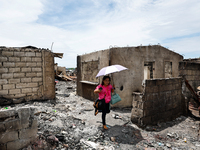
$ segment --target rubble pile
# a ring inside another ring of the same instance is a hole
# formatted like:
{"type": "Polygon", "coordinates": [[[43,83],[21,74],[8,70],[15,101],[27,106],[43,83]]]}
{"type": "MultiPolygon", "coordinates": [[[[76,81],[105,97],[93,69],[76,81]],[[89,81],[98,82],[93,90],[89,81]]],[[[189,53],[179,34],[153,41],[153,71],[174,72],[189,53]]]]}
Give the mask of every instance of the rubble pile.
{"type": "Polygon", "coordinates": [[[129,149],[148,150],[160,150],[171,149],[175,150],[200,149],[199,139],[198,135],[199,131],[199,121],[192,118],[182,116],[170,122],[156,124],[158,126],[147,126],[146,128],[142,129],[131,123],[130,119],[131,113],[131,108],[124,109],[112,108],[111,112],[106,116],[107,122],[108,130],[103,130],[101,120],[101,113],[94,116],[93,102],[85,99],[76,95],[76,85],[74,81],[69,82],[59,81],[56,85],[57,90],[56,93],[56,100],[30,102],[8,106],[0,107],[0,109],[9,109],[13,107],[31,106],[35,108],[34,115],[38,120],[38,133],[37,140],[22,150],[29,150],[42,149],[46,150],[50,149],[55,150],[95,150],[93,149],[102,150],[125,150],[129,149]]]}

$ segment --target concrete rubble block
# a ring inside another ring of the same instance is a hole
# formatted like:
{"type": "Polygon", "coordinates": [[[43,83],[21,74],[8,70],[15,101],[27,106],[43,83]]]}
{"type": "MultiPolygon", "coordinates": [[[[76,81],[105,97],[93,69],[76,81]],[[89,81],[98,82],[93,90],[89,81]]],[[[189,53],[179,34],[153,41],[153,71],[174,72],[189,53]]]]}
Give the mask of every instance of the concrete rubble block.
{"type": "Polygon", "coordinates": [[[38,126],[38,120],[36,118],[32,120],[32,123],[30,127],[32,128],[30,129],[36,129],[38,126]]]}
{"type": "Polygon", "coordinates": [[[9,94],[20,94],[21,92],[21,90],[19,89],[11,89],[10,91],[9,89],[9,94]]]}
{"type": "Polygon", "coordinates": [[[18,57],[9,57],[9,61],[14,61],[12,62],[20,61],[20,58],[18,57]]]}
{"type": "Polygon", "coordinates": [[[0,144],[3,144],[8,142],[13,141],[18,139],[18,131],[12,131],[8,132],[5,132],[1,134],[0,135],[0,144]]]}
{"type": "Polygon", "coordinates": [[[9,79],[13,78],[13,73],[4,73],[3,75],[2,73],[2,78],[5,79],[9,79]]]}
{"type": "Polygon", "coordinates": [[[20,130],[19,133],[19,137],[20,139],[24,139],[34,137],[38,136],[37,135],[37,130],[38,132],[37,127],[37,125],[35,128],[25,129],[20,130]]]}
{"type": "Polygon", "coordinates": [[[35,56],[35,52],[25,52],[25,56],[35,56]]]}
{"type": "Polygon", "coordinates": [[[10,89],[14,89],[15,88],[15,84],[5,84],[7,85],[3,85],[3,89],[5,90],[10,89]]]}
{"type": "Polygon", "coordinates": [[[7,131],[17,130],[21,129],[20,120],[18,119],[13,119],[15,120],[11,120],[7,122],[5,122],[5,127],[7,131]]]}
{"type": "Polygon", "coordinates": [[[31,141],[29,140],[31,139],[22,139],[18,140],[7,143],[7,150],[18,150],[23,148],[29,145],[31,141]]]}
{"type": "Polygon", "coordinates": [[[29,62],[25,64],[27,65],[25,66],[30,67],[35,67],[36,66],[36,62],[29,62]]]}
{"type": "Polygon", "coordinates": [[[5,50],[7,51],[2,51],[2,56],[13,56],[13,52],[11,51],[9,51],[5,50]]]}
{"type": "Polygon", "coordinates": [[[25,77],[25,73],[14,73],[14,78],[21,78],[25,77]]]}
{"type": "Polygon", "coordinates": [[[6,79],[0,79],[0,85],[7,84],[8,82],[8,80],[6,79]]]}
{"type": "Polygon", "coordinates": [[[4,62],[7,61],[7,57],[0,57],[0,62],[4,62]]]}
{"type": "Polygon", "coordinates": [[[25,53],[23,52],[14,52],[14,56],[24,56],[25,53]]]}
{"type": "Polygon", "coordinates": [[[25,67],[26,65],[26,63],[22,62],[17,62],[16,65],[16,67],[25,67]]]}
{"type": "Polygon", "coordinates": [[[20,83],[20,79],[10,79],[9,78],[8,83],[20,83]]]}
{"type": "Polygon", "coordinates": [[[0,68],[0,73],[7,73],[8,72],[8,68],[0,68]]]}
{"type": "Polygon", "coordinates": [[[12,109],[13,110],[4,110],[0,111],[0,118],[5,118],[12,117],[16,115],[16,111],[12,109]]]}
{"type": "Polygon", "coordinates": [[[31,57],[21,57],[21,61],[24,62],[31,62],[31,57]]]}
{"type": "Polygon", "coordinates": [[[1,135],[3,131],[4,132],[5,131],[5,127],[4,123],[0,123],[0,133],[1,135]]]}
{"type": "Polygon", "coordinates": [[[30,112],[30,108],[28,107],[21,107],[23,108],[19,108],[17,109],[18,115],[20,119],[22,128],[26,128],[29,127],[30,112]]]}
{"type": "Polygon", "coordinates": [[[21,68],[21,72],[31,72],[31,68],[21,68]]]}

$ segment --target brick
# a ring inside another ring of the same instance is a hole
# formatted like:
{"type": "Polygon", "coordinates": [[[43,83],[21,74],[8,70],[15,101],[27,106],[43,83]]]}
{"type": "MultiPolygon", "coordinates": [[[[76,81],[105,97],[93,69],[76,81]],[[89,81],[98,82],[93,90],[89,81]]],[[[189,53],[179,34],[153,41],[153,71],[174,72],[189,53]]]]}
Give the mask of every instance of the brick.
{"type": "Polygon", "coordinates": [[[0,57],[0,62],[4,62],[7,61],[7,57],[0,57]]]}
{"type": "Polygon", "coordinates": [[[19,139],[18,138],[18,131],[12,131],[10,132],[5,132],[0,135],[0,140],[1,138],[0,143],[0,144],[5,143],[19,139]]]}
{"type": "Polygon", "coordinates": [[[42,78],[32,78],[32,82],[41,82],[42,80],[42,78]]]}
{"type": "Polygon", "coordinates": [[[21,93],[20,89],[12,89],[14,90],[9,90],[9,94],[20,94],[21,93]]]}
{"type": "Polygon", "coordinates": [[[8,94],[8,90],[1,90],[0,93],[0,95],[7,95],[8,94]]]}
{"type": "Polygon", "coordinates": [[[25,64],[27,65],[25,66],[30,67],[35,67],[36,66],[36,62],[29,62],[25,64]]]}
{"type": "Polygon", "coordinates": [[[41,68],[42,64],[41,62],[37,62],[37,65],[35,66],[40,66],[41,68]]]}
{"type": "Polygon", "coordinates": [[[42,53],[40,52],[36,52],[36,56],[39,57],[43,56],[42,55],[42,53]]]}
{"type": "Polygon", "coordinates": [[[26,73],[26,77],[36,77],[37,75],[37,73],[26,73]]]}
{"type": "Polygon", "coordinates": [[[38,92],[39,89],[37,88],[33,88],[32,91],[34,92],[38,92]]]}
{"type": "Polygon", "coordinates": [[[9,142],[7,144],[7,150],[18,150],[23,148],[29,145],[32,140],[33,142],[33,139],[25,138],[27,139],[20,139],[15,141],[9,142]]]}
{"type": "Polygon", "coordinates": [[[15,63],[13,62],[3,62],[3,66],[6,67],[15,67],[15,63]]]}
{"type": "Polygon", "coordinates": [[[9,68],[9,72],[20,72],[20,68],[9,68]]]}
{"type": "Polygon", "coordinates": [[[24,94],[25,93],[31,93],[32,92],[32,88],[24,88],[26,89],[22,89],[22,93],[24,94]]]}
{"type": "Polygon", "coordinates": [[[21,57],[21,61],[28,62],[30,61],[31,63],[31,57],[21,57]]]}
{"type": "Polygon", "coordinates": [[[2,90],[3,89],[1,84],[0,86],[0,90],[2,90]]]}
{"type": "Polygon", "coordinates": [[[25,56],[35,56],[35,52],[25,52],[25,56]]]}
{"type": "Polygon", "coordinates": [[[41,62],[43,60],[39,57],[34,57],[33,56],[32,61],[41,62]]]}
{"type": "Polygon", "coordinates": [[[2,56],[13,56],[13,52],[9,51],[2,51],[2,56]]]}
{"type": "Polygon", "coordinates": [[[25,56],[25,53],[23,52],[14,52],[14,56],[25,56]]]}
{"type": "Polygon", "coordinates": [[[40,68],[32,68],[32,71],[35,72],[41,72],[43,70],[40,68]]]}
{"type": "Polygon", "coordinates": [[[8,68],[0,68],[0,73],[4,73],[8,72],[8,68]]]}
{"type": "Polygon", "coordinates": [[[19,132],[19,138],[22,139],[34,137],[38,136],[37,135],[37,127],[29,129],[23,129],[20,131],[19,132]]]}
{"type": "Polygon", "coordinates": [[[37,73],[37,76],[40,77],[42,76],[42,73],[37,73]]]}
{"type": "Polygon", "coordinates": [[[21,72],[31,72],[31,68],[21,68],[21,72]]]}
{"type": "Polygon", "coordinates": [[[7,122],[5,122],[5,127],[7,131],[11,131],[21,129],[21,128],[20,120],[18,119],[13,119],[15,120],[11,120],[7,122]]]}
{"type": "Polygon", "coordinates": [[[13,62],[20,61],[20,58],[18,57],[9,57],[9,61],[15,61],[13,62]]]}
{"type": "Polygon", "coordinates": [[[0,135],[2,131],[3,133],[5,130],[5,125],[2,123],[0,123],[0,135]]]}
{"type": "Polygon", "coordinates": [[[2,67],[2,62],[0,62],[0,67],[2,67]]]}
{"type": "Polygon", "coordinates": [[[20,83],[20,79],[10,79],[9,78],[8,83],[20,83]]]}
{"type": "Polygon", "coordinates": [[[14,78],[21,78],[25,77],[25,73],[14,73],[14,78]]]}
{"type": "Polygon", "coordinates": [[[37,87],[38,85],[38,83],[18,83],[20,84],[16,84],[16,88],[20,88],[33,87],[37,87]]]}
{"type": "Polygon", "coordinates": [[[31,82],[31,78],[21,78],[21,82],[31,82]]]}
{"type": "Polygon", "coordinates": [[[25,67],[26,65],[26,63],[22,62],[17,62],[16,65],[16,67],[25,67]]]}
{"type": "Polygon", "coordinates": [[[5,84],[7,85],[3,85],[3,89],[5,90],[10,89],[14,89],[15,88],[15,84],[5,84]]]}
{"type": "Polygon", "coordinates": [[[7,84],[8,83],[7,79],[0,79],[0,85],[7,84]]]}

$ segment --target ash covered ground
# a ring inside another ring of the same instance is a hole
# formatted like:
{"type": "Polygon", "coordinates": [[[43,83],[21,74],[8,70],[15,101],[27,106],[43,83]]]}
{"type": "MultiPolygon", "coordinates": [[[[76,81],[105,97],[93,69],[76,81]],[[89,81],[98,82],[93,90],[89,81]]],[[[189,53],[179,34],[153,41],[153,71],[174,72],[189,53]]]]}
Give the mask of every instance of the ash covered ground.
{"type": "Polygon", "coordinates": [[[200,150],[200,145],[198,136],[199,132],[199,121],[189,117],[182,116],[170,122],[160,123],[156,126],[148,126],[143,129],[138,127],[130,122],[131,108],[121,109],[112,108],[110,113],[106,117],[107,124],[109,128],[108,130],[103,130],[101,120],[101,112],[96,117],[94,114],[93,102],[76,95],[76,83],[72,81],[68,82],[63,81],[59,81],[56,86],[57,89],[56,100],[40,101],[13,105],[8,107],[8,109],[12,107],[30,106],[35,108],[35,115],[38,120],[38,136],[36,141],[22,150],[37,150],[41,149],[50,150],[93,150],[97,149],[102,150],[150,150],[163,150],[167,149],[178,150],[200,150]]]}

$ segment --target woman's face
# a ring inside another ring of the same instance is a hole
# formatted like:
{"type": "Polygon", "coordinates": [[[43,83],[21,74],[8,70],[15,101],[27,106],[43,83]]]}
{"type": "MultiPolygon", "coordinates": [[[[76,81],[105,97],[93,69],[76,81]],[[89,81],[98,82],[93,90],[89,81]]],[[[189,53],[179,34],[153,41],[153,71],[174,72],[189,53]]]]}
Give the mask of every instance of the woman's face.
{"type": "Polygon", "coordinates": [[[103,80],[105,86],[109,85],[110,81],[109,82],[109,78],[105,78],[107,79],[103,80]]]}

